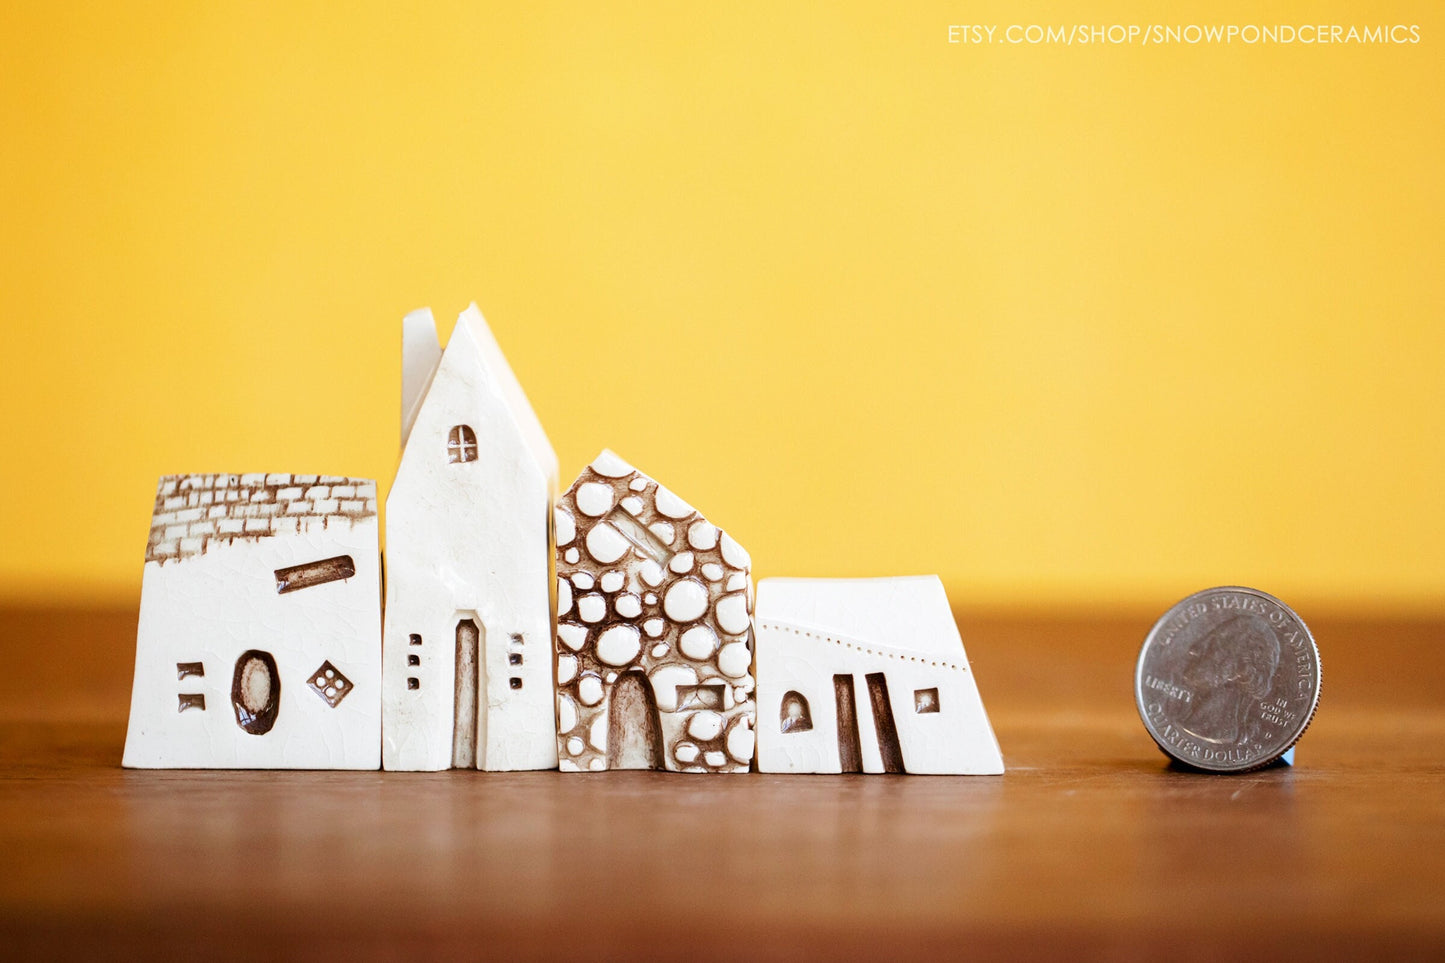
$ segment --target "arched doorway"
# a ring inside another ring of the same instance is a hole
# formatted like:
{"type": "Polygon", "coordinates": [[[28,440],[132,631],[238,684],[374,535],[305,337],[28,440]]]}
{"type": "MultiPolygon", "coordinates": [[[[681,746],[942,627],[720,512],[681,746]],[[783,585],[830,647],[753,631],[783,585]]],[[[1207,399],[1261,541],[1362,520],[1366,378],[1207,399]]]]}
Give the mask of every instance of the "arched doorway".
{"type": "Polygon", "coordinates": [[[612,688],[609,712],[608,765],[609,769],[664,769],[664,761],[659,714],[650,681],[640,670],[622,673],[612,688]]]}

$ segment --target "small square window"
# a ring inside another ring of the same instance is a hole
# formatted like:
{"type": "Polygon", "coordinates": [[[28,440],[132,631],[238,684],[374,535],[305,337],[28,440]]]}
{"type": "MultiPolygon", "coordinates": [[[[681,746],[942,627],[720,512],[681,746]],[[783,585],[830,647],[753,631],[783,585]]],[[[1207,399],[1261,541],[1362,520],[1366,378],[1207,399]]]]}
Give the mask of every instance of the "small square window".
{"type": "Polygon", "coordinates": [[[416,690],[420,688],[420,682],[418,678],[414,677],[408,677],[407,682],[407,686],[409,690],[416,690]]]}
{"type": "Polygon", "coordinates": [[[418,646],[422,645],[422,638],[419,634],[413,633],[409,637],[409,643],[413,646],[418,646]]]}
{"type": "Polygon", "coordinates": [[[925,689],[915,690],[915,712],[919,714],[940,712],[938,688],[925,689]]]}
{"type": "Polygon", "coordinates": [[[508,659],[510,665],[523,665],[523,657],[521,653],[517,653],[509,653],[508,659]]]}
{"type": "Polygon", "coordinates": [[[408,665],[415,667],[420,665],[420,656],[416,654],[408,654],[408,665]]]}
{"type": "Polygon", "coordinates": [[[463,463],[476,461],[478,454],[478,449],[476,437],[472,429],[466,425],[458,425],[453,427],[449,433],[447,447],[449,462],[454,463],[463,463]]]}
{"type": "Polygon", "coordinates": [[[509,681],[510,687],[511,689],[518,690],[522,688],[523,684],[523,680],[519,677],[511,677],[509,681]]]}

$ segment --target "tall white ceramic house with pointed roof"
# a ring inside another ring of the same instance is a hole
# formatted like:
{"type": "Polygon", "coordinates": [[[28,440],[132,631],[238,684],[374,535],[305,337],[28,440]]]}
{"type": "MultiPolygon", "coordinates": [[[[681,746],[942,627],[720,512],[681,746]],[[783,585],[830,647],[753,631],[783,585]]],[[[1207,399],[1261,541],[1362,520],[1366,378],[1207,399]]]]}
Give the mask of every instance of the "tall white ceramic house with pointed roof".
{"type": "Polygon", "coordinates": [[[402,459],[385,507],[386,600],[383,657],[383,767],[392,770],[439,770],[449,768],[519,770],[555,768],[557,759],[551,651],[553,630],[551,514],[557,488],[557,460],[539,421],[475,303],[463,311],[443,352],[430,309],[417,310],[403,320],[402,459]]]}

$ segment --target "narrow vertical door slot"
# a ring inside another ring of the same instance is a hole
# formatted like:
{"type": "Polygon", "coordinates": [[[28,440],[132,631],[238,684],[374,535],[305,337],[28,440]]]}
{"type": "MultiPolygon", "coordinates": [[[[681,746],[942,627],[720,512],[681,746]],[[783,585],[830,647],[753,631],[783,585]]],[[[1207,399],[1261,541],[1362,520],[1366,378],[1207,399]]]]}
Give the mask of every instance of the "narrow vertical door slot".
{"type": "Polygon", "coordinates": [[[863,771],[862,762],[861,743],[858,726],[854,680],[852,674],[840,674],[833,677],[837,710],[838,747],[841,773],[859,773],[863,771]]]}
{"type": "Polygon", "coordinates": [[[880,754],[885,773],[905,773],[898,732],[889,697],[886,676],[882,673],[869,673],[866,677],[873,717],[878,738],[880,754]]]}
{"type": "Polygon", "coordinates": [[[456,632],[454,720],[452,762],[452,768],[476,768],[480,669],[480,631],[476,622],[466,618],[457,624],[456,632]]]}

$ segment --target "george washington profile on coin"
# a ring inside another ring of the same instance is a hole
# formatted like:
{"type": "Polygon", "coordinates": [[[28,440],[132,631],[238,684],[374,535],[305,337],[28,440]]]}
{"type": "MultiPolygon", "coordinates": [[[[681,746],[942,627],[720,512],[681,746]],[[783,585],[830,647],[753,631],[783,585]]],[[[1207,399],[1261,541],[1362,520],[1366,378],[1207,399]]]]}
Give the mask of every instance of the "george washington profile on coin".
{"type": "Polygon", "coordinates": [[[1179,678],[1193,694],[1178,719],[1180,728],[1199,739],[1214,743],[1231,745],[1238,742],[1251,712],[1271,691],[1280,660],[1280,641],[1264,617],[1247,613],[1235,613],[1204,631],[1194,633],[1178,671],[1179,678]]]}

